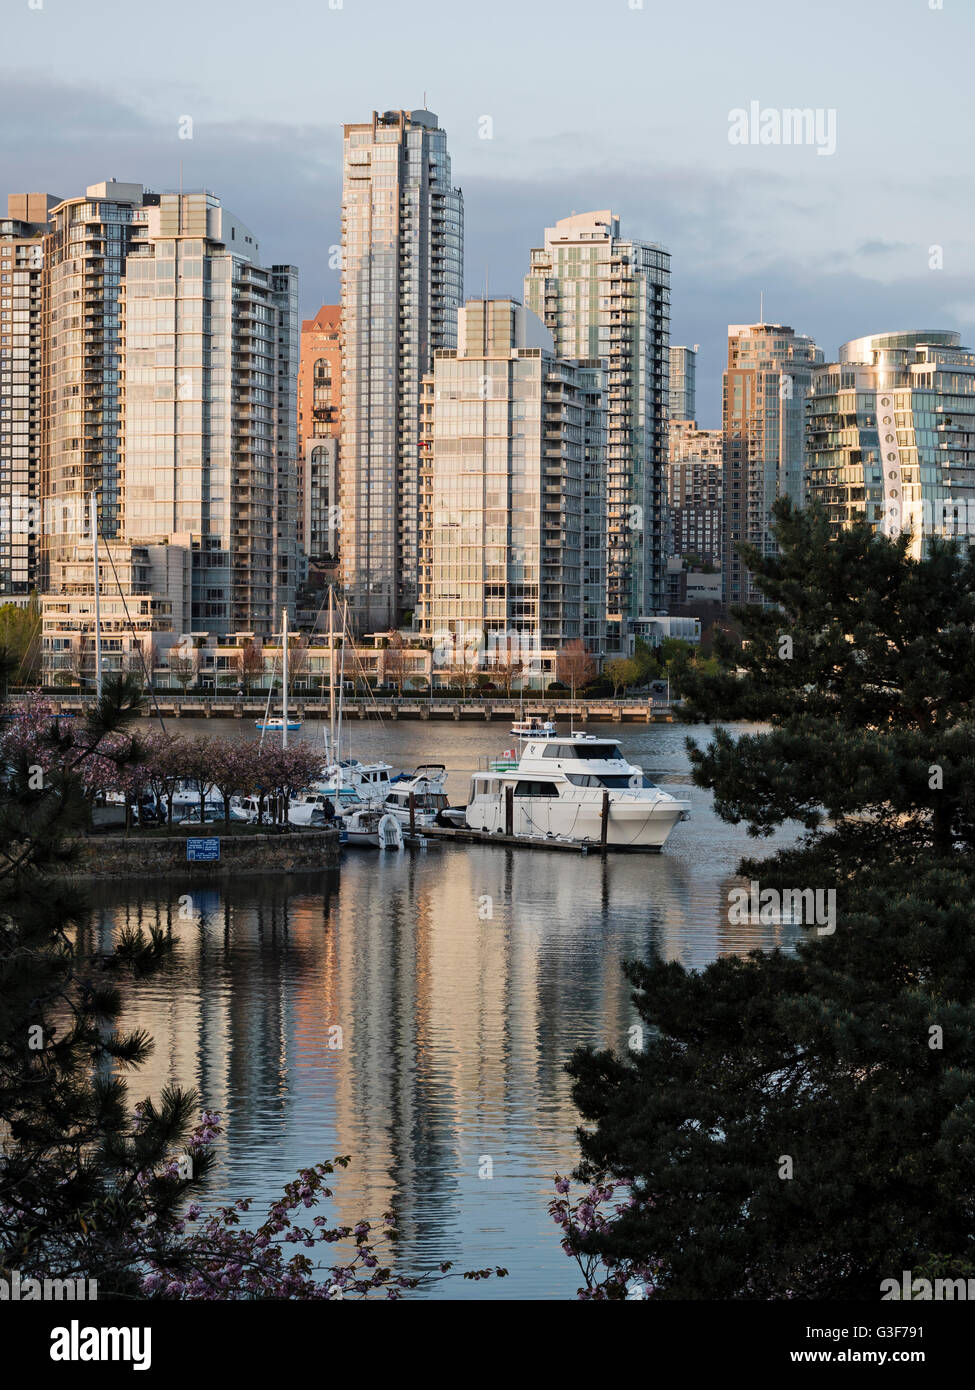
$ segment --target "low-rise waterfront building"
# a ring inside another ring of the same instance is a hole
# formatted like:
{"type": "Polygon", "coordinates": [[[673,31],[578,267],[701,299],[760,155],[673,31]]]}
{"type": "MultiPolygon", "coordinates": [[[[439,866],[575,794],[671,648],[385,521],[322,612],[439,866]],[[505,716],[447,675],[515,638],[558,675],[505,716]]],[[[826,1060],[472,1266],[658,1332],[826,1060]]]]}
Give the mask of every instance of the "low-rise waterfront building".
{"type": "MultiPolygon", "coordinates": [[[[430,643],[410,633],[374,634],[370,642],[351,644],[336,636],[334,654],[335,681],[350,694],[380,687],[392,694],[423,696],[460,689],[471,695],[488,682],[497,694],[498,684],[507,674],[485,663],[483,651],[470,647],[465,659],[430,643]]],[[[222,694],[248,694],[280,688],[284,654],[279,640],[263,638],[252,632],[240,632],[216,642],[204,633],[183,633],[177,638],[166,661],[155,668],[156,685],[222,694]]],[[[297,634],[289,648],[289,685],[296,698],[327,696],[333,668],[333,648],[325,633],[297,634]]],[[[511,689],[543,691],[556,677],[558,651],[551,647],[537,651],[509,677],[511,689]]]]}

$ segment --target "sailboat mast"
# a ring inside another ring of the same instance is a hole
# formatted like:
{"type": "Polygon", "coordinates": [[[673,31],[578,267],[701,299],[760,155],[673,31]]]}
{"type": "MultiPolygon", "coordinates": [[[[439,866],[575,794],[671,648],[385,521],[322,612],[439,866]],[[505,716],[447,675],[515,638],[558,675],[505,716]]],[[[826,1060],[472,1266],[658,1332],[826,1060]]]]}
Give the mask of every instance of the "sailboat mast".
{"type": "Polygon", "coordinates": [[[283,716],[282,725],[282,748],[287,749],[288,729],[288,681],[289,677],[288,666],[288,617],[286,606],[283,610],[282,628],[283,692],[282,712],[283,716]]]}
{"type": "Polygon", "coordinates": [[[329,636],[330,658],[330,702],[329,735],[330,742],[329,755],[332,761],[339,761],[336,749],[335,677],[335,644],[334,629],[333,588],[329,587],[329,636]]]}
{"type": "MultiPolygon", "coordinates": [[[[338,726],[337,732],[339,743],[339,750],[341,750],[341,732],[344,701],[344,684],[345,655],[348,625],[348,603],[345,599],[343,611],[342,640],[340,675],[338,726]]],[[[348,752],[351,758],[351,746],[348,752]]]]}
{"type": "Polygon", "coordinates": [[[96,697],[100,702],[102,695],[102,673],[100,611],[100,592],[97,503],[96,492],[90,493],[90,525],[93,547],[93,567],[95,610],[95,671],[96,697]]]}

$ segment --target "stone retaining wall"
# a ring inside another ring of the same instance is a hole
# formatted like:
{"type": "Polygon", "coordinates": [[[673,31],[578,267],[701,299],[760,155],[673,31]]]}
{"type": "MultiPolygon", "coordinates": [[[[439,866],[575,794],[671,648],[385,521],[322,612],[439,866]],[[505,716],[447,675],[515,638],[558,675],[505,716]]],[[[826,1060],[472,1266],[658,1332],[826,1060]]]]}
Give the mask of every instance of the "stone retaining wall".
{"type": "Polygon", "coordinates": [[[64,870],[68,876],[81,878],[190,876],[201,880],[255,873],[277,873],[337,867],[339,862],[339,832],[333,829],[320,829],[268,835],[212,836],[220,841],[220,860],[216,862],[190,862],[186,856],[186,836],[143,836],[137,832],[127,837],[119,835],[98,835],[73,842],[78,852],[76,862],[64,870]]]}

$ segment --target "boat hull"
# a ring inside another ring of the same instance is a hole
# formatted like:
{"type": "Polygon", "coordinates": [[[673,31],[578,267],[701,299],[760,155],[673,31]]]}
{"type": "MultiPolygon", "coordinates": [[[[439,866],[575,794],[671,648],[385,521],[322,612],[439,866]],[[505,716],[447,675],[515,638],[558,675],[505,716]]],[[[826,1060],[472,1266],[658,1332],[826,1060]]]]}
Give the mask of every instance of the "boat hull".
{"type": "MultiPolygon", "coordinates": [[[[594,801],[573,802],[555,798],[550,801],[533,798],[514,798],[512,824],[513,835],[534,838],[554,837],[574,843],[601,844],[602,824],[601,803],[594,801]]],[[[687,803],[668,798],[651,802],[631,801],[610,802],[607,835],[607,847],[622,850],[659,851],[664,846],[674,827],[686,815],[687,803]]],[[[484,802],[475,800],[467,809],[466,823],[469,828],[490,833],[505,833],[505,810],[503,802],[484,802]]]]}
{"type": "Polygon", "coordinates": [[[355,847],[379,847],[379,837],[377,832],[355,831],[346,830],[344,834],[344,838],[342,842],[355,847]]]}

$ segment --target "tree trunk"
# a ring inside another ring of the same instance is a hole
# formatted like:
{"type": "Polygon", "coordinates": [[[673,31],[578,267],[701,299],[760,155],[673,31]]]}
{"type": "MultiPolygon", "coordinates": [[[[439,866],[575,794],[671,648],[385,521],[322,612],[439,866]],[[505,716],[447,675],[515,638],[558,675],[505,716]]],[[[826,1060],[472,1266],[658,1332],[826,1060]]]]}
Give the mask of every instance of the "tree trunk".
{"type": "Polygon", "coordinates": [[[939,799],[932,808],[932,837],[938,853],[942,855],[949,855],[953,847],[952,820],[952,808],[950,803],[939,799]]]}

